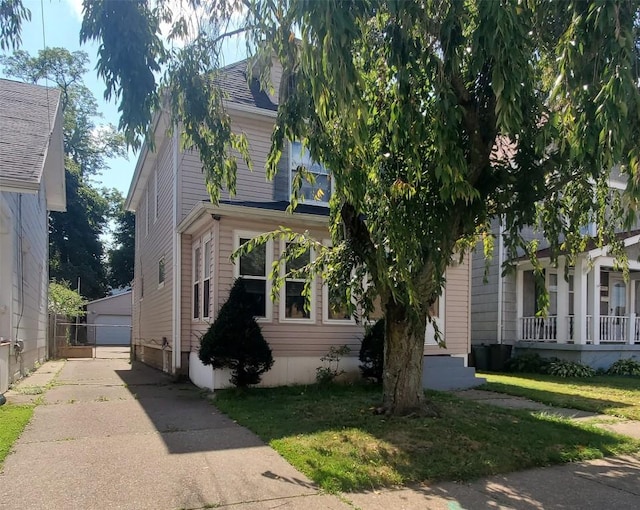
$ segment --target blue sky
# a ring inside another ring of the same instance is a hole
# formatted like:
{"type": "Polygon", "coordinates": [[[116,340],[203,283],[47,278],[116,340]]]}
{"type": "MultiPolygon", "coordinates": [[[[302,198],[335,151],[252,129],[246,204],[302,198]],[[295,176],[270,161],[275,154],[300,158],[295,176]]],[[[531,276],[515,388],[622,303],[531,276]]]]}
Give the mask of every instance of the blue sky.
{"type": "MultiPolygon", "coordinates": [[[[53,47],[64,47],[71,51],[82,50],[88,54],[90,59],[90,70],[85,77],[85,83],[90,88],[99,104],[99,108],[103,116],[102,122],[112,123],[117,126],[119,118],[116,103],[108,103],[103,99],[104,85],[94,69],[96,60],[97,44],[88,44],[80,45],[79,36],[81,24],[81,0],[43,0],[44,17],[40,0],[26,0],[22,2],[31,10],[32,17],[31,22],[25,24],[23,28],[21,49],[25,50],[34,55],[46,46],[53,47]],[[43,19],[44,21],[44,40],[43,37],[43,19]]],[[[136,163],[136,155],[130,152],[129,159],[117,158],[109,160],[109,169],[105,170],[102,175],[96,177],[95,182],[110,188],[116,188],[126,195],[136,163]]]]}

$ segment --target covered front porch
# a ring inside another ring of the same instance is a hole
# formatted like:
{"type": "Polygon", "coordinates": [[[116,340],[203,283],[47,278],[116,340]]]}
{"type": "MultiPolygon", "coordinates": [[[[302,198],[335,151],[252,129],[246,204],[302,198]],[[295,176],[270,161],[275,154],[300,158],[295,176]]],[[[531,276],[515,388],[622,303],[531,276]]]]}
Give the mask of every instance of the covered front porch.
{"type": "Polygon", "coordinates": [[[594,345],[607,344],[640,345],[640,263],[638,259],[638,235],[625,241],[629,258],[627,279],[616,266],[616,260],[607,254],[606,249],[593,250],[580,256],[575,266],[568,268],[568,279],[565,279],[565,258],[560,256],[557,267],[552,267],[548,260],[543,260],[545,287],[549,296],[548,314],[544,317],[539,314],[538,297],[543,290],[536,283],[532,265],[529,261],[519,263],[516,275],[517,323],[517,339],[522,342],[594,345]]]}

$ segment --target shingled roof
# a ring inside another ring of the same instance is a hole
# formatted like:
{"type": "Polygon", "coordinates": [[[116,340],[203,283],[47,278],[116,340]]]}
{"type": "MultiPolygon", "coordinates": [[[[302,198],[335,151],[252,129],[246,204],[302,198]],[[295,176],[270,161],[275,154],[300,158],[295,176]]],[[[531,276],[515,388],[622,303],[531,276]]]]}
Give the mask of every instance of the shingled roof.
{"type": "Polygon", "coordinates": [[[37,189],[41,181],[50,140],[56,121],[60,99],[60,92],[56,89],[4,79],[0,79],[0,160],[0,188],[19,184],[29,189],[37,189]]]}
{"type": "Polygon", "coordinates": [[[231,64],[220,69],[220,75],[218,79],[222,89],[228,95],[227,100],[232,103],[236,103],[273,111],[277,111],[277,105],[272,102],[266,92],[262,90],[258,79],[254,78],[248,84],[248,61],[247,59],[231,64]]]}

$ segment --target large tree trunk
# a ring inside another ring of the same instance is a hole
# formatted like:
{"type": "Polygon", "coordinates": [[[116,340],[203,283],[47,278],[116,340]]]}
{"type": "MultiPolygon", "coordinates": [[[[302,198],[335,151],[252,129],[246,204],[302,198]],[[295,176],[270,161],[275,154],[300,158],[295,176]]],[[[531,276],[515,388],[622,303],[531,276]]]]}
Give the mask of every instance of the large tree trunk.
{"type": "Polygon", "coordinates": [[[408,319],[405,306],[390,301],[385,308],[385,334],[383,388],[383,407],[387,413],[395,415],[405,415],[422,411],[424,396],[422,384],[422,374],[424,343],[424,331],[419,331],[411,325],[408,319]]]}

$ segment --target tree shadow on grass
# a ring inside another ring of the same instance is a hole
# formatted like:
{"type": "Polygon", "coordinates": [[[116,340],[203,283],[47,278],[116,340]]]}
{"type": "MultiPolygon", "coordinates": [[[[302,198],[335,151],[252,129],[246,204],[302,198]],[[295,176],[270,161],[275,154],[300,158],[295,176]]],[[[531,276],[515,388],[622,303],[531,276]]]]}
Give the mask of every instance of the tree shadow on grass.
{"type": "Polygon", "coordinates": [[[374,388],[337,386],[332,388],[298,387],[253,390],[243,396],[221,393],[216,401],[217,405],[234,419],[251,429],[280,452],[291,463],[327,490],[352,491],[417,482],[452,480],[465,481],[496,474],[583,459],[614,455],[637,450],[638,444],[627,438],[617,437],[597,429],[578,425],[550,416],[537,415],[527,411],[502,409],[474,402],[463,401],[445,393],[429,392],[429,396],[441,411],[439,418],[398,418],[373,415],[372,410],[379,404],[380,392],[374,388]]]}

